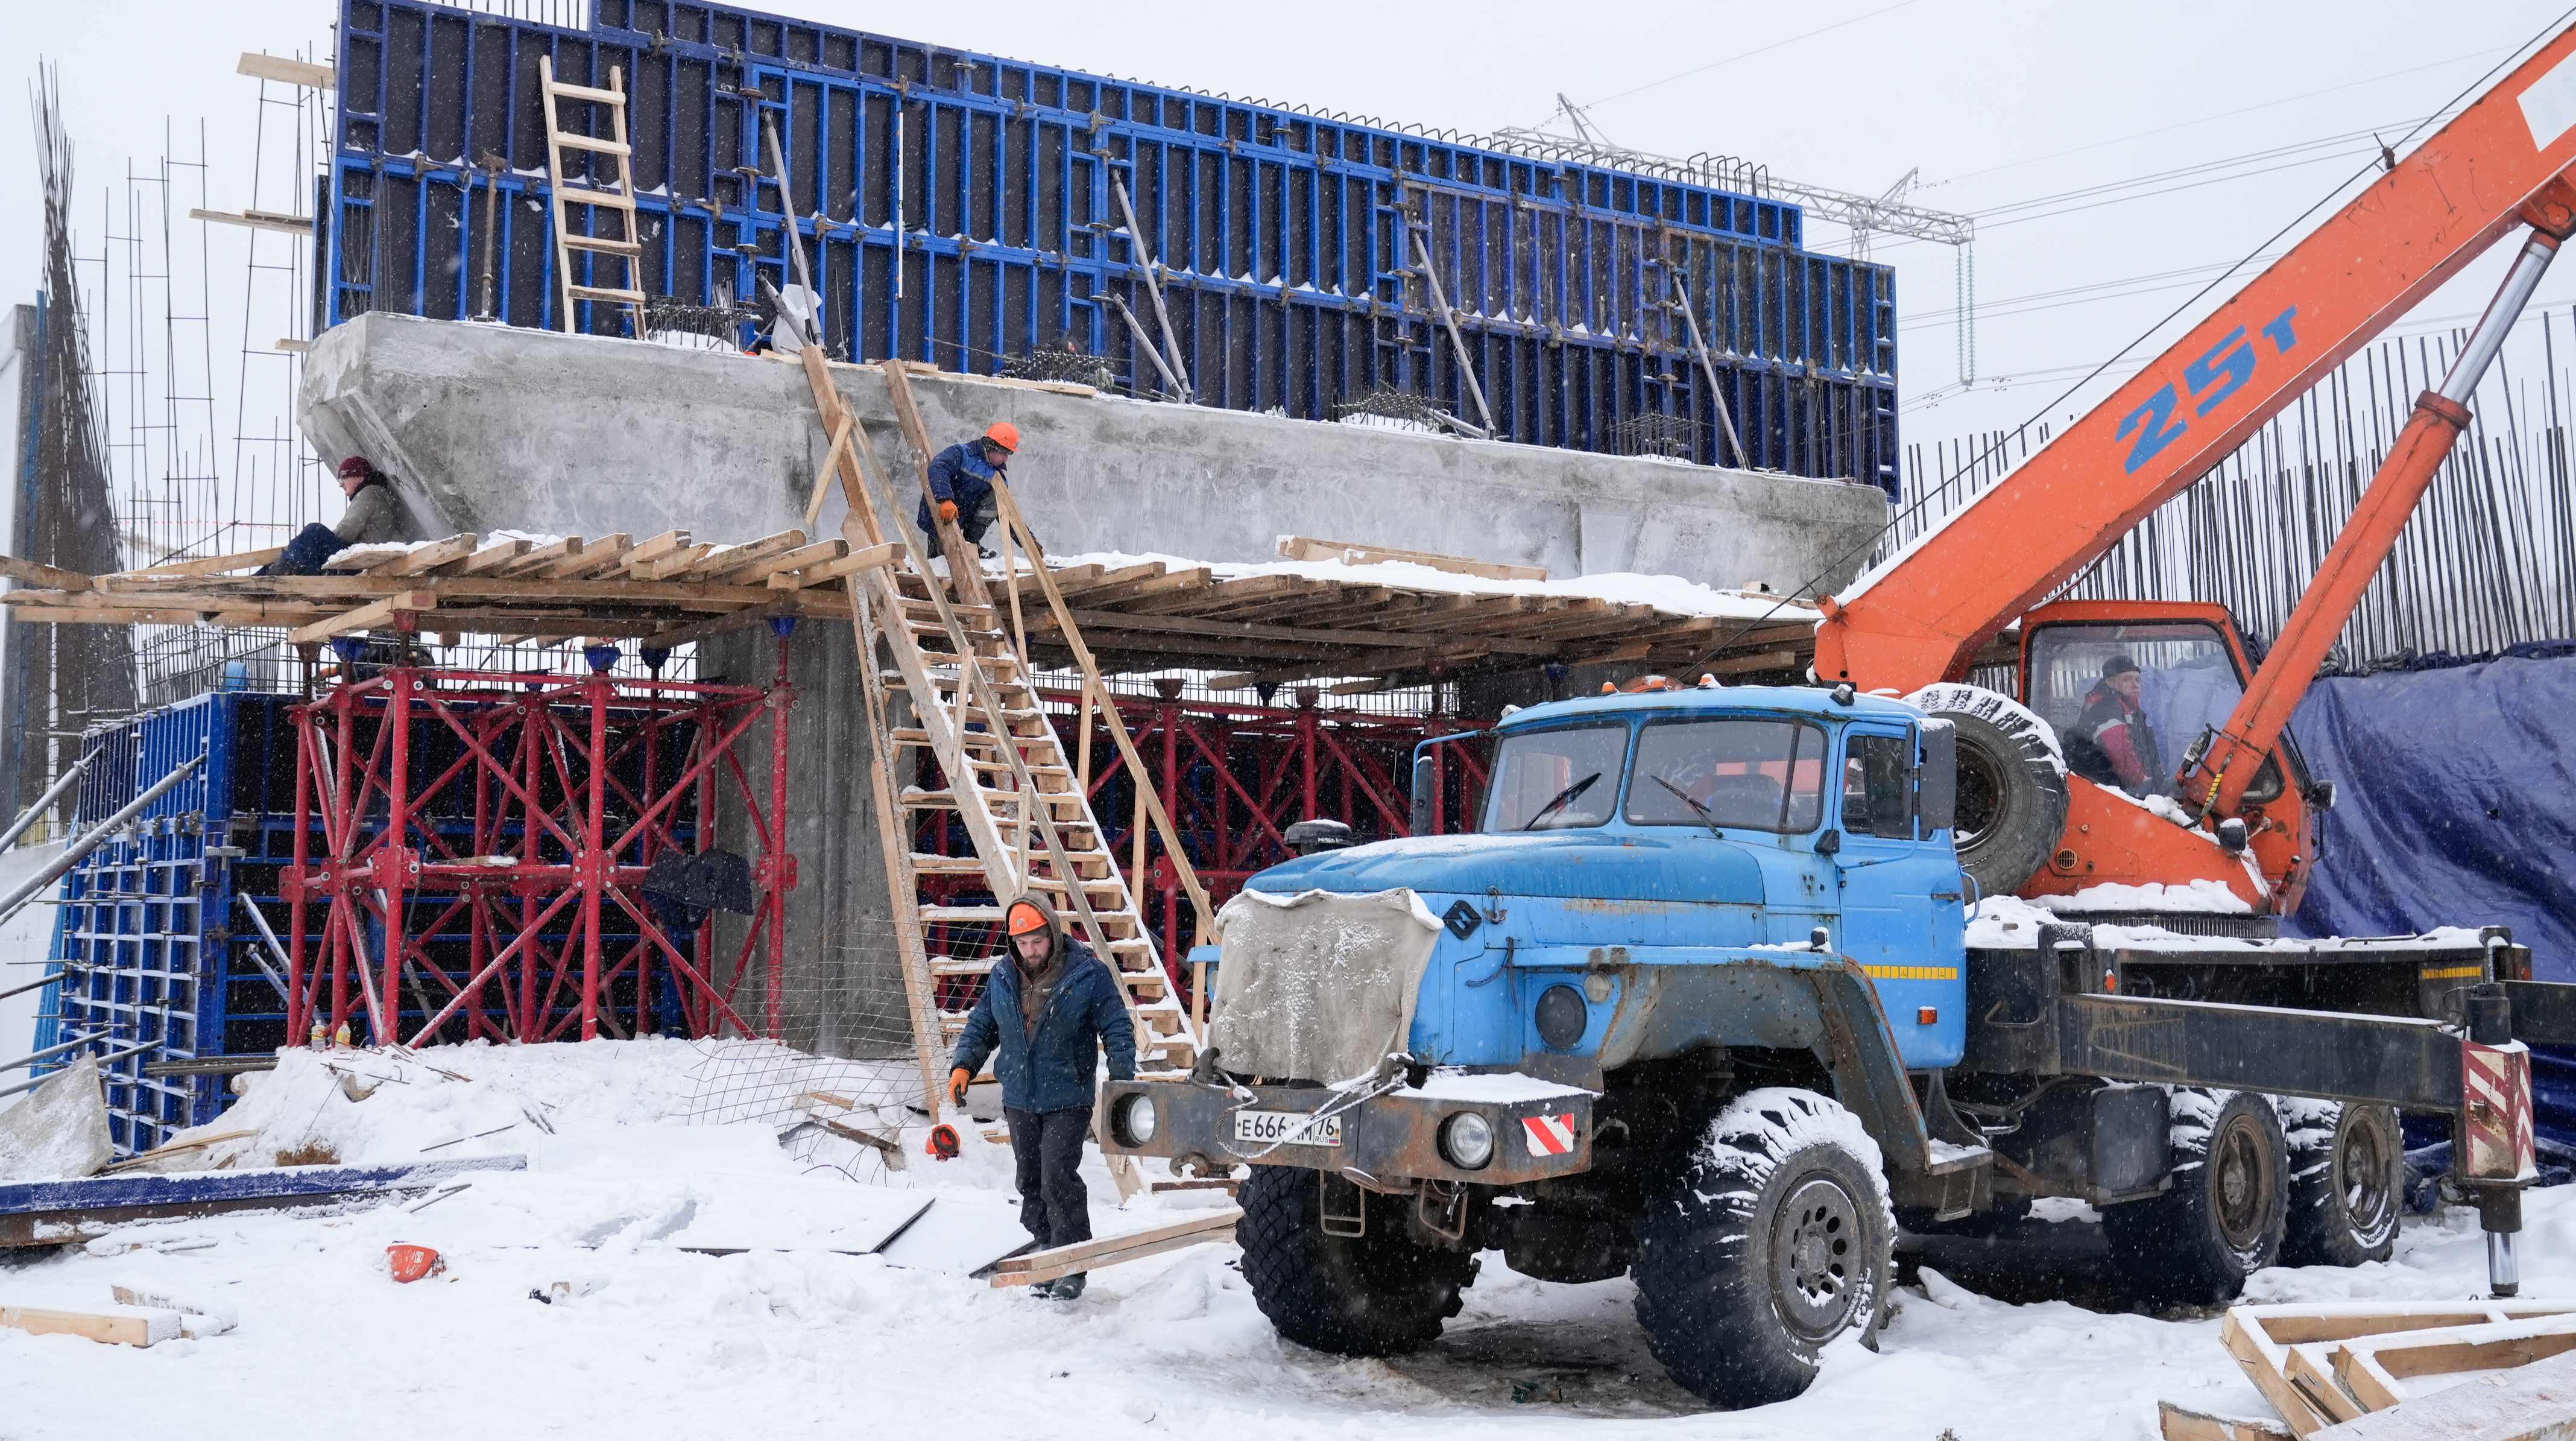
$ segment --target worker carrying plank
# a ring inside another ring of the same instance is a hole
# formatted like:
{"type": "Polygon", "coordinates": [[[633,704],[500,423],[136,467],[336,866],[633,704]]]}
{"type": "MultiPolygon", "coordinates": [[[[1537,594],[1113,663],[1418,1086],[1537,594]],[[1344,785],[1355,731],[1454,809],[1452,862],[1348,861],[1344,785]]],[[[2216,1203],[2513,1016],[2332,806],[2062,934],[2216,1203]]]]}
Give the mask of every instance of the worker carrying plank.
{"type": "Polygon", "coordinates": [[[982,558],[993,559],[996,553],[979,545],[983,536],[995,522],[999,510],[992,482],[1006,477],[1006,464],[1020,446],[1019,430],[1011,422],[997,421],[978,439],[949,446],[932,459],[928,472],[929,494],[919,506],[916,521],[925,538],[926,554],[934,559],[945,553],[933,517],[934,502],[938,519],[956,522],[966,543],[977,545],[982,558]]]}
{"type": "MultiPolygon", "coordinates": [[[[970,1080],[988,1058],[994,1059],[1010,1131],[1022,1204],[1021,1221],[1041,1250],[1087,1241],[1092,1237],[1086,1190],[1078,1172],[1084,1140],[1091,1130],[1097,1056],[1105,1046],[1111,1079],[1133,1079],[1136,1042],[1120,988],[1110,971],[1083,942],[1067,936],[1048,902],[1031,893],[1013,901],[1004,911],[1011,963],[995,963],[958,1042],[949,1084],[951,1100],[962,1109],[970,1080]]],[[[1039,1294],[1067,1301],[1082,1295],[1087,1277],[1079,1272],[1035,1287],[1039,1294]]]]}
{"type": "Polygon", "coordinates": [[[282,576],[310,575],[319,571],[333,554],[356,545],[410,542],[422,539],[407,502],[397,493],[391,476],[376,468],[364,455],[344,458],[338,469],[339,484],[349,504],[335,527],[309,522],[285,548],[285,554],[259,573],[282,576]]]}

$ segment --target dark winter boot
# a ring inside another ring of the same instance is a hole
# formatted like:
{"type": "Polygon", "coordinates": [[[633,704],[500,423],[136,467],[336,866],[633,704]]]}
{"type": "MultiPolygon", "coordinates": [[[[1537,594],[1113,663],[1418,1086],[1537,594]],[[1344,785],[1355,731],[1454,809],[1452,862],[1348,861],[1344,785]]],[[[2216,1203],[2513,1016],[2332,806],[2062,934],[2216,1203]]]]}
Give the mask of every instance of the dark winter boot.
{"type": "Polygon", "coordinates": [[[1084,1292],[1087,1281],[1087,1274],[1077,1272],[1054,1281],[1047,1289],[1047,1295],[1052,1299],[1060,1301],[1071,1301],[1079,1298],[1084,1292]]]}

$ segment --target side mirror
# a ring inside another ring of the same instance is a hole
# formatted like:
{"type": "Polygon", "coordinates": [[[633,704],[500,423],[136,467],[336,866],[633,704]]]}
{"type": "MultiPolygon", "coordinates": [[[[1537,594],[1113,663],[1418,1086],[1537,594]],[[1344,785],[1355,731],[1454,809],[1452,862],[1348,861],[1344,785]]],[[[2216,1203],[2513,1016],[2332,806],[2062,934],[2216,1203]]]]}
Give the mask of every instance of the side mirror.
{"type": "Polygon", "coordinates": [[[1843,833],[1837,829],[1829,829],[1819,835],[1813,847],[1816,854],[1828,856],[1837,855],[1843,846],[1843,833]]]}
{"type": "Polygon", "coordinates": [[[2239,818],[2230,817],[2219,822],[2216,831],[2217,840],[2223,850],[2232,853],[2241,853],[2246,849],[2249,840],[2248,829],[2245,822],[2239,818]]]}
{"type": "Polygon", "coordinates": [[[1410,803],[1409,828],[1413,836],[1429,835],[1433,828],[1433,795],[1439,779],[1439,770],[1432,756],[1425,754],[1416,756],[1413,768],[1410,803]]]}

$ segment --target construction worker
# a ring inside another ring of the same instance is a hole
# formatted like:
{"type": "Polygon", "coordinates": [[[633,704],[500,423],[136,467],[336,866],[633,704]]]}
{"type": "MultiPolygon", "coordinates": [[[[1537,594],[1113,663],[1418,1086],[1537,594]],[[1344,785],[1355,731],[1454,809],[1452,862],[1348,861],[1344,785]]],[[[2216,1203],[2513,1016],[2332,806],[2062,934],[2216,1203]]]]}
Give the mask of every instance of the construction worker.
{"type": "MultiPolygon", "coordinates": [[[[1092,1239],[1085,1186],[1078,1173],[1084,1140],[1091,1130],[1098,1056],[1105,1047],[1111,1079],[1131,1079],[1135,1068],[1135,1038],[1118,981],[1084,943],[1066,936],[1047,901],[1026,894],[1006,907],[1007,958],[998,958],[965,1025],[954,1056],[949,1088],[951,1100],[962,1110],[970,1080],[988,1057],[994,1058],[1016,1162],[1022,1223],[1042,1250],[1092,1239]]],[[[1079,1272],[1035,1288],[1039,1294],[1067,1301],[1082,1295],[1087,1277],[1079,1272]]]]}
{"type": "Polygon", "coordinates": [[[2140,665],[2124,653],[2107,660],[2074,727],[2066,739],[2066,757],[2070,770],[2098,784],[2117,787],[2141,799],[2162,792],[2167,780],[2156,734],[2141,704],[2143,678],[2140,665]]]}
{"type": "Polygon", "coordinates": [[[310,523],[285,547],[285,554],[262,570],[262,574],[288,576],[315,574],[334,553],[352,546],[421,540],[410,508],[394,488],[392,477],[377,469],[367,457],[353,455],[343,460],[338,469],[339,484],[349,504],[337,526],[310,523]]]}
{"type": "Polygon", "coordinates": [[[1011,422],[996,422],[977,440],[952,445],[934,457],[929,468],[930,494],[918,508],[917,525],[925,536],[927,554],[935,559],[943,554],[942,542],[933,518],[934,501],[939,519],[958,523],[964,541],[977,546],[982,559],[995,558],[995,552],[979,544],[998,516],[998,504],[993,491],[993,482],[1004,477],[1007,464],[1020,445],[1019,431],[1011,422]]]}

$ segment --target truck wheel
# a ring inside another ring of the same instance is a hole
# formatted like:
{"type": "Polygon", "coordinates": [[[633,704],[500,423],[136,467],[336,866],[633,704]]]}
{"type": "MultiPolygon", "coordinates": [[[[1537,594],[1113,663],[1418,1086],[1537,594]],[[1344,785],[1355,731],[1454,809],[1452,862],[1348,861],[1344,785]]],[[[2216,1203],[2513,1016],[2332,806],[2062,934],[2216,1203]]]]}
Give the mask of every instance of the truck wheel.
{"type": "Polygon", "coordinates": [[[2289,1156],[2288,1218],[2281,1256],[2284,1264],[2352,1266],[2391,1258],[2398,1228],[2406,1174],[2398,1115],[2394,1108],[2292,1100],[2281,1103],[2289,1156]]]}
{"type": "Polygon", "coordinates": [[[1817,1375],[1822,1348],[1839,1335],[1874,1332],[1882,1314],[1894,1230],[1878,1147],[1856,1117],[1832,1100],[1804,1090],[1770,1088],[1749,1092],[1726,1106],[1677,1177],[1649,1205],[1639,1228],[1636,1311],[1654,1355],[1681,1386],[1721,1406],[1740,1409],[1801,1395],[1817,1375]]]}
{"type": "Polygon", "coordinates": [[[2115,1272],[2140,1298],[2182,1304],[2219,1304],[2237,1297],[2248,1275],[2279,1260],[2288,1209],[2288,1151],[2279,1118],[2271,1100],[2259,1094],[2176,1088],[2171,1092],[2170,1187],[2154,1198],[2103,1208],[2103,1227],[2115,1272]]]}
{"type": "Polygon", "coordinates": [[[1986,895],[2012,895],[2050,860],[2064,835],[2070,801],[2066,767],[2053,730],[2040,716],[1997,692],[1968,684],[1946,683],[1929,686],[1908,697],[1910,703],[1952,721],[1956,732],[1957,778],[1954,844],[1962,865],[1986,895]]]}
{"type": "Polygon", "coordinates": [[[1320,1173],[1301,1167],[1254,1164],[1240,1191],[1243,1216],[1237,1224],[1243,1272],[1263,1313],[1283,1337],[1302,1346],[1339,1355],[1376,1357],[1409,1352],[1438,1337],[1444,1320],[1462,1309],[1461,1291],[1473,1281],[1478,1265],[1472,1253],[1421,1246],[1410,1240],[1401,1199],[1366,1196],[1366,1234],[1352,1239],[1326,1235],[1321,1228],[1320,1173]]]}

